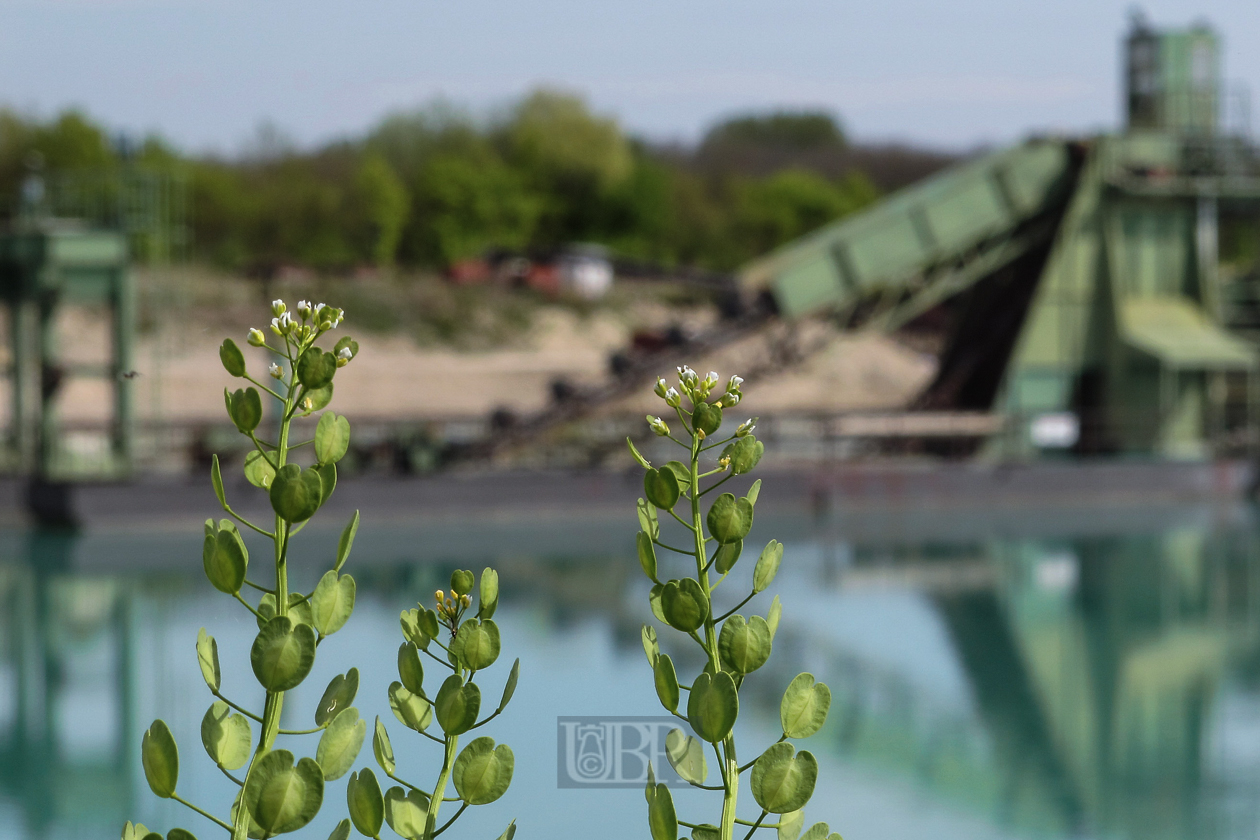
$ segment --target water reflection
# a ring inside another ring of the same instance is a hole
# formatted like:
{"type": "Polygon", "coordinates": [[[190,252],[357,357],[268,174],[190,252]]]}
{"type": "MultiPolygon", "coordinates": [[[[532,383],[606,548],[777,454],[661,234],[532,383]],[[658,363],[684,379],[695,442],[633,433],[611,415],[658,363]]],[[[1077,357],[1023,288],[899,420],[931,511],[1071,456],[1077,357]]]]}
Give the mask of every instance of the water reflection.
{"type": "MultiPolygon", "coordinates": [[[[749,681],[740,737],[760,744],[774,739],[779,689],[799,670],[811,669],[834,688],[830,723],[810,746],[822,756],[825,776],[810,813],[843,829],[846,837],[1038,837],[1227,838],[1257,835],[1260,817],[1260,534],[1248,511],[1200,512],[1109,532],[1096,515],[1078,528],[1061,516],[1054,527],[1012,528],[978,512],[940,538],[920,534],[846,540],[836,535],[862,531],[836,519],[759,521],[757,533],[783,537],[788,551],[778,583],[788,609],[766,677],[749,681]]],[[[0,839],[114,837],[124,818],[205,829],[149,796],[139,769],[138,735],[154,715],[170,720],[184,755],[181,788],[203,801],[220,801],[232,792],[200,753],[197,725],[206,702],[190,651],[197,627],[206,624],[218,634],[225,661],[246,651],[254,629],[199,580],[196,535],[0,533],[0,839]]],[[[641,837],[642,801],[634,791],[556,791],[554,721],[557,714],[654,714],[657,706],[637,638],[646,587],[630,551],[580,552],[539,539],[522,546],[506,522],[478,529],[476,547],[461,549],[459,539],[421,540],[425,528],[383,527],[355,547],[360,608],[293,706],[310,707],[330,674],[359,663],[367,687],[390,682],[398,610],[431,591],[456,566],[497,564],[503,577],[503,619],[524,662],[518,710],[505,729],[522,763],[509,805],[466,828],[493,837],[509,815],[539,828],[581,832],[602,817],[605,837],[641,837]]],[[[617,523],[594,545],[630,547],[633,523],[617,523]]],[[[384,700],[365,689],[359,707],[391,722],[384,700]]],[[[224,690],[248,695],[250,682],[242,676],[224,690]]],[[[330,812],[340,807],[341,781],[330,787],[330,812]]],[[[699,667],[693,653],[679,649],[682,668],[699,667]]],[[[311,826],[310,836],[325,836],[332,820],[311,826]]]]}

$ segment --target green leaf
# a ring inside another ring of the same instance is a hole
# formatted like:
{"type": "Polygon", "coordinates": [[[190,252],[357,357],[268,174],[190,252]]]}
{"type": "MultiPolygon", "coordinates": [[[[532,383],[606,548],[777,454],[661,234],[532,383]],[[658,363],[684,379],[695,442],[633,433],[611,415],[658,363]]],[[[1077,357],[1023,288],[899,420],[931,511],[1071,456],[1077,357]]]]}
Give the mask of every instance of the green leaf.
{"type": "Polygon", "coordinates": [[[205,682],[212,692],[217,692],[221,684],[221,672],[217,649],[217,644],[214,637],[208,635],[204,627],[199,630],[197,642],[197,653],[199,666],[205,682]]]}
{"type": "Polygon", "coordinates": [[[825,684],[815,682],[814,676],[809,673],[800,673],[788,686],[781,701],[780,714],[782,729],[785,735],[790,738],[804,738],[809,737],[819,731],[825,723],[831,700],[831,691],[825,684]]]}
{"type": "Polygon", "coordinates": [[[763,666],[771,654],[772,636],[768,623],[761,616],[755,615],[746,621],[742,615],[732,615],[724,623],[718,639],[718,644],[721,661],[731,670],[740,674],[748,674],[763,666]]]}
{"type": "Polygon", "coordinates": [[[762,483],[761,479],[756,479],[747,492],[746,497],[751,504],[755,505],[759,496],[759,491],[762,483]]]}
{"type": "Polygon", "coordinates": [[[241,350],[231,338],[225,338],[219,349],[219,356],[226,371],[233,377],[244,377],[246,370],[246,363],[241,350]]]}
{"type": "Polygon", "coordinates": [[[705,783],[707,776],[707,766],[704,754],[704,744],[697,739],[687,735],[680,729],[673,729],[667,735],[665,744],[667,757],[671,765],[683,780],[697,784],[705,783]]]}
{"type": "Polygon", "coordinates": [[[658,582],[657,577],[657,559],[651,538],[643,531],[636,533],[636,540],[639,562],[646,576],[654,582],[658,582]]]}
{"type": "Polygon", "coordinates": [[[340,572],[350,553],[360,520],[360,515],[357,509],[339,538],[336,562],[334,570],[340,572]]]}
{"type": "Polygon", "coordinates": [[[276,472],[269,459],[256,449],[246,455],[244,465],[244,474],[246,478],[253,486],[268,490],[275,476],[276,472]]]}
{"type": "Polygon", "coordinates": [[[337,470],[335,464],[330,463],[326,464],[317,464],[310,468],[310,471],[318,474],[321,480],[320,491],[321,491],[319,505],[322,506],[332,495],[337,483],[337,470]]]}
{"type": "Polygon", "coordinates": [[[516,829],[515,822],[513,819],[497,840],[513,840],[516,829]]]}
{"type": "Polygon", "coordinates": [[[723,493],[713,503],[707,517],[707,523],[710,534],[721,544],[731,543],[747,536],[753,521],[753,508],[746,498],[736,499],[731,493],[723,493]]]}
{"type": "Polygon", "coordinates": [[[396,718],[407,727],[417,732],[424,731],[431,722],[433,717],[433,710],[431,704],[419,694],[411,692],[398,681],[393,681],[388,688],[389,704],[396,718]]]}
{"type": "Polygon", "coordinates": [[[159,719],[153,722],[142,738],[142,763],[147,781],[154,794],[162,798],[170,798],[175,792],[179,769],[178,750],[173,737],[166,723],[159,719]]]}
{"type": "Polygon", "coordinates": [[[375,837],[379,835],[384,819],[384,803],[380,787],[371,768],[364,768],[350,776],[347,785],[347,797],[348,811],[356,829],[366,836],[375,837]]]}
{"type": "Polygon", "coordinates": [[[483,570],[479,584],[479,603],[477,617],[490,620],[496,611],[499,597],[499,577],[497,571],[492,568],[488,567],[483,570]]]}
{"type": "Polygon", "coordinates": [[[197,840],[197,838],[188,830],[180,828],[172,828],[167,835],[166,840],[197,840]]]}
{"type": "Polygon", "coordinates": [[[663,654],[657,657],[653,670],[656,691],[662,705],[669,711],[673,712],[677,710],[680,697],[680,690],[674,666],[670,657],[663,654]]]}
{"type": "Polygon", "coordinates": [[[690,632],[702,626],[709,613],[708,602],[698,582],[690,578],[685,578],[680,581],[671,580],[665,584],[661,596],[661,606],[666,622],[674,628],[684,632],[690,632]]]}
{"type": "Polygon", "coordinates": [[[626,442],[633,457],[638,464],[645,469],[651,469],[652,467],[650,463],[645,459],[637,449],[630,437],[626,437],[626,442]]]}
{"type": "Polygon", "coordinates": [[[692,830],[692,840],[720,840],[721,835],[718,827],[711,824],[701,824],[692,830]]]}
{"type": "Polygon", "coordinates": [[[493,738],[479,737],[470,742],[460,753],[453,766],[451,777],[458,795],[469,805],[486,805],[498,799],[507,791],[512,779],[514,767],[514,756],[512,750],[505,743],[496,747],[493,738]]]}
{"type": "Polygon", "coordinates": [[[693,729],[699,737],[711,743],[721,742],[730,732],[738,716],[739,707],[737,690],[731,675],[723,670],[715,674],[701,673],[695,679],[688,697],[687,718],[693,729]]]}
{"type": "Polygon", "coordinates": [[[321,464],[334,463],[342,459],[347,452],[350,440],[350,427],[348,419],[343,416],[338,416],[331,412],[325,412],[321,417],[317,425],[314,440],[314,447],[317,459],[321,464]]]}
{"type": "Polygon", "coordinates": [[[343,819],[334,829],[327,840],[349,840],[351,829],[351,821],[348,819],[343,819]]]}
{"type": "Polygon", "coordinates": [[[308,674],[315,659],[316,641],[313,629],[307,624],[295,624],[286,616],[276,616],[268,621],[260,631],[251,648],[250,658],[253,671],[260,684],[269,691],[287,691],[299,685],[308,674]]]}
{"type": "Polygon", "coordinates": [[[397,661],[398,671],[402,686],[413,694],[423,695],[423,668],[418,653],[417,646],[412,642],[405,642],[398,648],[397,661]]]}
{"type": "Polygon", "coordinates": [[[792,744],[781,741],[769,747],[754,763],[750,779],[750,785],[755,800],[764,810],[778,814],[796,811],[804,807],[812,795],[816,783],[818,769],[816,760],[810,752],[804,751],[797,754],[792,744]]]}
{"type": "Polygon", "coordinates": [[[702,402],[694,407],[692,417],[693,425],[696,429],[704,432],[705,436],[711,435],[718,430],[722,422],[722,408],[716,404],[702,402]]]}
{"type": "Polygon", "coordinates": [[[451,651],[465,667],[475,671],[487,668],[497,659],[501,647],[499,630],[492,620],[471,619],[462,624],[450,645],[451,651]]]}
{"type": "Polygon", "coordinates": [[[678,825],[676,813],[670,789],[663,782],[648,791],[649,817],[649,824],[652,840],[677,840],[678,825]]]}
{"type": "Polygon", "coordinates": [[[641,529],[645,532],[654,540],[659,539],[660,530],[658,517],[656,508],[641,498],[636,503],[639,522],[641,529]]]}
{"type": "Polygon", "coordinates": [[[331,382],[325,386],[317,389],[307,389],[305,399],[310,399],[311,402],[308,414],[325,408],[332,400],[335,385],[331,382]]]}
{"type": "Polygon", "coordinates": [[[309,519],[318,509],[322,501],[323,495],[321,476],[314,468],[303,470],[296,464],[287,464],[278,471],[272,483],[269,494],[271,504],[275,512],[283,519],[291,523],[297,523],[309,519]]]}
{"type": "Polygon", "coordinates": [[[201,737],[207,753],[216,764],[226,770],[234,770],[243,766],[249,759],[252,743],[251,727],[249,722],[242,714],[234,714],[226,702],[217,699],[209,708],[203,717],[201,725],[201,737]]]}
{"type": "Polygon", "coordinates": [[[378,715],[375,724],[373,747],[374,755],[379,765],[388,774],[392,774],[395,769],[395,761],[393,749],[387,732],[378,715]]]}
{"type": "Polygon", "coordinates": [[[753,591],[758,593],[765,590],[773,581],[781,564],[783,553],[783,545],[776,540],[771,540],[763,550],[754,568],[753,583],[753,591]]]}
{"type": "Polygon", "coordinates": [[[315,710],[315,722],[317,726],[322,727],[332,720],[342,711],[350,707],[356,697],[359,684],[359,671],[353,667],[344,675],[339,674],[334,676],[326,688],[315,710]]]}
{"type": "Polygon", "coordinates": [[[767,615],[767,624],[770,630],[772,640],[778,628],[782,611],[782,605],[778,595],[775,595],[767,615]]]}
{"type": "Polygon", "coordinates": [[[223,482],[217,454],[212,455],[211,474],[212,485],[216,498],[222,507],[226,510],[228,506],[226,502],[223,482]]]}
{"type": "Polygon", "coordinates": [[[336,357],[333,353],[324,351],[316,347],[310,347],[299,359],[297,365],[297,377],[302,386],[309,391],[317,390],[331,384],[336,371],[336,357]]]}
{"type": "Polygon", "coordinates": [[[660,470],[650,469],[645,473],[644,481],[645,495],[652,504],[661,509],[669,510],[673,508],[680,496],[680,487],[676,476],[672,470],[664,468],[660,470]]]}
{"type": "Polygon", "coordinates": [[[496,711],[501,712],[511,700],[516,688],[519,674],[519,667],[520,661],[518,657],[514,662],[505,685],[496,711]]]}
{"type": "Polygon", "coordinates": [[[232,522],[225,518],[212,536],[205,537],[203,544],[203,569],[208,579],[216,589],[227,594],[234,594],[239,592],[245,578],[248,564],[248,552],[238,531],[232,522]]]}
{"type": "Polygon", "coordinates": [[[230,417],[240,432],[247,435],[254,431],[262,420],[262,405],[258,391],[252,386],[243,390],[239,389],[227,396],[230,417]]]}
{"type": "Polygon", "coordinates": [[[724,574],[734,567],[742,552],[743,540],[739,539],[732,542],[720,545],[714,555],[713,561],[714,567],[718,573],[724,574]]]}
{"type": "Polygon", "coordinates": [[[424,835],[427,816],[428,798],[417,790],[406,791],[401,786],[393,786],[385,793],[384,804],[385,818],[393,831],[407,840],[419,840],[424,835]]]}
{"type": "Polygon", "coordinates": [[[341,710],[322,734],[317,748],[316,759],[326,781],[336,780],[348,772],[357,757],[366,736],[366,721],[361,719],[357,710],[352,707],[341,710]]]}
{"type": "Polygon", "coordinates": [[[332,635],[344,626],[354,609],[356,590],[355,580],[349,575],[339,576],[336,571],[328,570],[321,578],[309,600],[312,623],[322,636],[332,635]]]}
{"type": "Polygon", "coordinates": [[[783,814],[779,818],[779,827],[777,831],[778,836],[777,840],[798,840],[799,836],[804,824],[804,810],[798,810],[783,814]]]}
{"type": "Polygon", "coordinates": [[[480,708],[480,691],[475,683],[464,684],[460,675],[454,673],[443,682],[434,703],[437,719],[444,732],[450,735],[457,735],[467,731],[476,723],[476,718],[480,708]]]}
{"type": "Polygon", "coordinates": [[[422,625],[421,618],[423,614],[419,609],[413,608],[409,610],[405,610],[400,613],[400,624],[404,638],[416,645],[418,649],[423,650],[427,648],[431,638],[422,625]]]}
{"type": "Polygon", "coordinates": [[[263,755],[253,766],[247,777],[244,793],[244,801],[253,819],[264,832],[271,835],[296,831],[310,822],[318,812],[322,803],[324,788],[324,778],[320,767],[313,759],[303,757],[294,766],[294,755],[286,750],[274,750],[263,755]]]}

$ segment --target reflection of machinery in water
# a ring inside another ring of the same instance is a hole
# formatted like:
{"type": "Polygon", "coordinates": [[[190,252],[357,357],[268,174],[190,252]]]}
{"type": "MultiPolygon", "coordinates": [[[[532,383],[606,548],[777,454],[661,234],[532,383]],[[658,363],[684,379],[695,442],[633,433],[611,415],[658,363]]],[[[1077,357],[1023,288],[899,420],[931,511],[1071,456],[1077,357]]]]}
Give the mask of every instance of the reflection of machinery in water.
{"type": "Polygon", "coordinates": [[[24,824],[21,836],[42,837],[60,833],[59,826],[90,827],[94,836],[115,836],[131,799],[133,744],[139,736],[132,730],[132,694],[128,680],[131,639],[128,603],[115,582],[68,574],[72,536],[57,532],[37,532],[15,537],[0,568],[0,798],[15,801],[24,824]]]}
{"type": "MultiPolygon", "coordinates": [[[[842,643],[820,643],[816,633],[782,629],[775,648],[796,647],[782,659],[810,661],[835,691],[830,722],[823,735],[841,756],[911,778],[940,797],[1003,825],[1026,831],[1141,838],[1204,838],[1255,835],[1252,774],[1260,768],[1254,755],[1222,768],[1221,746],[1240,735],[1231,704],[1260,704],[1260,699],[1226,681],[1227,670],[1236,673],[1260,652],[1260,563],[1252,527],[1206,531],[1196,526],[1159,535],[1016,540],[938,551],[932,556],[872,566],[862,555],[842,573],[843,589],[874,579],[882,587],[893,581],[922,596],[944,631],[970,695],[966,701],[944,701],[905,672],[880,664],[842,643]],[[1242,824],[1224,825],[1235,813],[1242,824]]],[[[774,708],[779,698],[767,696],[757,702],[774,708]]]]}

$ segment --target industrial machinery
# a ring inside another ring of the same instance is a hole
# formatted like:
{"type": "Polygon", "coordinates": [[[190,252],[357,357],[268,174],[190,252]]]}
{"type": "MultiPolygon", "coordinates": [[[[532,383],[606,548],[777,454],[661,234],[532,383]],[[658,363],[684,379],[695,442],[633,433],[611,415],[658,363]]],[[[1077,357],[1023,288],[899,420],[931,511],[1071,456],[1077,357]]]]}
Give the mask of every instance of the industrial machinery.
{"type": "Polygon", "coordinates": [[[937,376],[919,400],[918,408],[994,411],[1005,417],[1004,432],[987,444],[996,455],[1019,458],[1054,450],[1203,457],[1220,441],[1246,441],[1252,428],[1260,355],[1248,334],[1255,295],[1247,279],[1222,276],[1219,253],[1221,218],[1246,226],[1260,239],[1260,161],[1242,129],[1225,127],[1218,37],[1207,27],[1158,32],[1137,19],[1127,39],[1127,125],[1123,134],[1078,140],[1043,138],[954,167],[759,259],[738,272],[744,298],[762,297],[785,319],[828,313],[869,329],[895,330],[933,310],[947,309],[950,324],[937,376]]]}

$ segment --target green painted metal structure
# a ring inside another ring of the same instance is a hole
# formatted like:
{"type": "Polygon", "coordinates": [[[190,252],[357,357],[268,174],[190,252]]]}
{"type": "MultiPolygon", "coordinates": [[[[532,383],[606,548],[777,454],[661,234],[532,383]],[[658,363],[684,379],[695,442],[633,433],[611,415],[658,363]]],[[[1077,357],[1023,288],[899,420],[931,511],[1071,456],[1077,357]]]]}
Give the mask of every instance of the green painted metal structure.
{"type": "Polygon", "coordinates": [[[8,434],[0,455],[7,468],[48,480],[117,477],[131,471],[134,419],[131,393],[132,345],[135,329],[134,286],[129,268],[127,236],[123,233],[91,229],[77,224],[47,219],[28,219],[0,237],[0,300],[7,309],[10,348],[8,434]],[[75,452],[58,420],[57,400],[66,380],[77,377],[107,380],[112,399],[106,446],[75,452]],[[103,364],[70,366],[62,362],[58,351],[56,315],[67,304],[105,307],[110,314],[108,361],[103,364]]]}
{"type": "Polygon", "coordinates": [[[1241,295],[1219,271],[1219,219],[1222,212],[1253,217],[1260,236],[1260,158],[1244,139],[1217,132],[1221,102],[1217,40],[1210,29],[1157,32],[1138,22],[1127,40],[1128,126],[1123,134],[1083,140],[1039,139],[953,168],[899,192],[860,214],[838,221],[741,269],[738,281],[747,296],[767,295],[785,318],[831,313],[875,329],[895,330],[943,303],[950,308],[953,326],[936,380],[920,398],[920,408],[1000,411],[1010,420],[990,451],[1005,457],[1029,457],[1055,449],[1184,457],[1210,456],[1213,442],[1242,439],[1252,429],[1260,355],[1254,342],[1227,304],[1241,295]]]}

